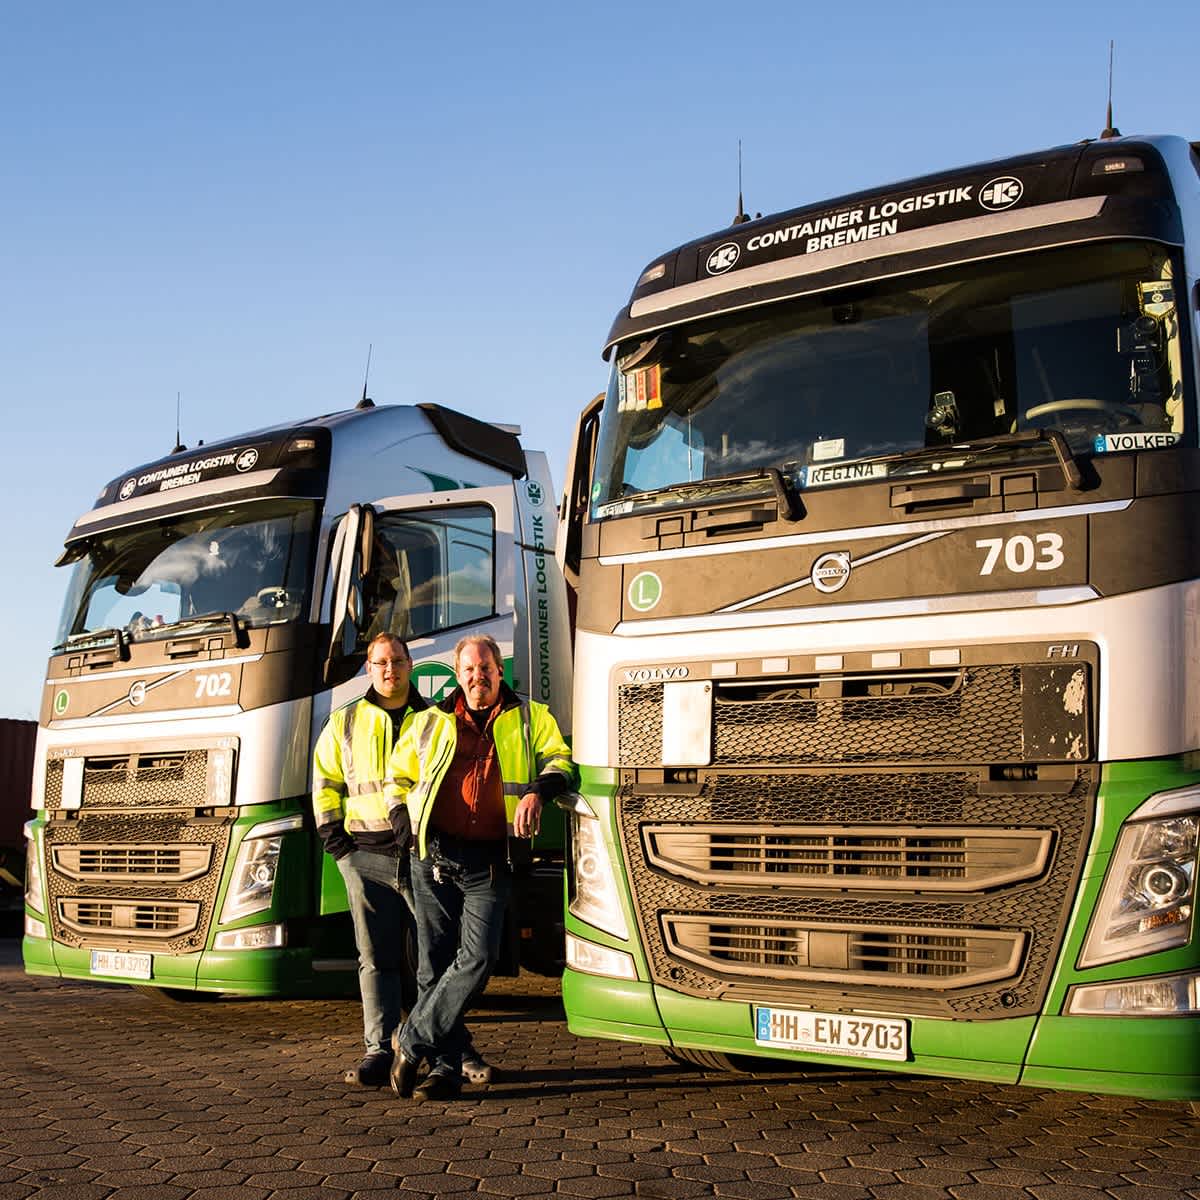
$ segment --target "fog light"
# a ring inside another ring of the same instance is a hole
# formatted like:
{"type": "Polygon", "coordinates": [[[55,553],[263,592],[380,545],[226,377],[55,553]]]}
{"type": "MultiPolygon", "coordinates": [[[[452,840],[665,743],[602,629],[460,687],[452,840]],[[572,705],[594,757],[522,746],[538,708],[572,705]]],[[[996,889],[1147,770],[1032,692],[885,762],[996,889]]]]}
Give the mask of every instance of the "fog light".
{"type": "Polygon", "coordinates": [[[1068,1015],[1087,1016],[1168,1016],[1193,1015],[1200,1011],[1200,974],[1188,973],[1147,979],[1137,979],[1075,986],[1069,990],[1065,1010],[1068,1015]]]}
{"type": "Polygon", "coordinates": [[[633,957],[626,953],[588,942],[569,933],[566,936],[566,960],[568,967],[580,972],[600,976],[636,980],[637,974],[633,957]]]}
{"type": "Polygon", "coordinates": [[[219,932],[214,939],[214,950],[254,950],[268,948],[280,948],[286,945],[286,933],[284,924],[268,924],[238,930],[219,932]]]}
{"type": "Polygon", "coordinates": [[[24,922],[24,935],[31,938],[48,939],[48,933],[45,924],[39,920],[25,913],[24,922]]]}

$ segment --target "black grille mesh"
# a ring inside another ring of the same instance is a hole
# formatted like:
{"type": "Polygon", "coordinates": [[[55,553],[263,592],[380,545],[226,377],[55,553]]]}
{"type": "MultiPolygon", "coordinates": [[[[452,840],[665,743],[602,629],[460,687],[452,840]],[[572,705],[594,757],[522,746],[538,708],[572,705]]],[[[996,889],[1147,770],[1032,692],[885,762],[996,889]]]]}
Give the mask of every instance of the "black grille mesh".
{"type": "MultiPolygon", "coordinates": [[[[866,676],[811,681],[815,694],[804,696],[781,681],[781,695],[765,696],[717,684],[713,709],[713,765],[807,765],[901,761],[935,763],[1079,760],[1087,756],[1088,712],[1066,713],[1061,704],[1035,708],[1034,696],[1060,694],[1073,673],[1087,679],[1087,665],[979,664],[948,675],[949,682],[928,685],[939,694],[878,694],[887,684],[883,675],[872,685],[877,694],[853,694],[857,688],[865,691],[866,676]],[[1044,742],[1032,726],[1061,728],[1062,737],[1044,742]],[[835,683],[841,694],[816,696],[815,687],[835,683]],[[1063,750],[1077,736],[1072,752],[1063,750]]],[[[662,761],[663,683],[618,686],[618,753],[620,766],[656,766],[662,761]]],[[[896,676],[898,689],[912,688],[911,679],[896,676]]]]}
{"type": "Polygon", "coordinates": [[[145,949],[181,955],[203,949],[212,920],[233,820],[196,819],[196,811],[206,806],[207,750],[191,749],[178,752],[89,757],[84,764],[82,804],[78,815],[61,819],[63,760],[54,758],[46,763],[46,807],[51,816],[44,830],[47,864],[52,864],[54,846],[121,847],[188,845],[210,845],[212,868],[197,878],[180,882],[159,880],[152,860],[145,860],[147,881],[85,882],[67,877],[49,866],[46,872],[47,902],[55,938],[67,946],[145,949]],[[97,929],[85,938],[62,924],[58,915],[60,900],[84,902],[83,912],[103,913],[105,903],[163,905],[192,902],[200,904],[199,922],[190,933],[175,938],[140,938],[130,931],[97,929]]]}
{"type": "MultiPolygon", "coordinates": [[[[84,768],[82,804],[86,810],[139,808],[200,807],[206,803],[207,750],[193,749],[167,754],[137,753],[87,759],[84,768]]],[[[63,759],[51,759],[46,763],[45,807],[49,810],[60,809],[62,800],[63,759]]]]}
{"type": "Polygon", "coordinates": [[[877,987],[848,986],[838,992],[846,1004],[879,1005],[890,995],[908,1011],[944,1016],[1009,1017],[1035,1013],[1045,992],[1082,859],[1098,777],[1094,768],[1081,767],[1066,794],[980,791],[978,771],[947,770],[828,772],[792,772],[768,775],[712,773],[697,795],[644,795],[627,781],[618,793],[618,822],[654,980],[686,994],[829,1007],[830,991],[800,982],[781,984],[764,964],[761,980],[725,976],[668,955],[658,915],[699,916],[717,925],[728,919],[805,923],[928,927],[931,934],[952,935],[954,929],[1024,931],[1028,950],[1016,977],[947,996],[891,987],[884,971],[877,987]],[[1055,843],[1048,870],[1041,879],[987,893],[943,897],[912,890],[821,893],[698,885],[647,866],[641,842],[642,823],[725,823],[734,835],[740,823],[878,824],[881,835],[898,825],[946,823],[1053,830],[1055,843]]]}

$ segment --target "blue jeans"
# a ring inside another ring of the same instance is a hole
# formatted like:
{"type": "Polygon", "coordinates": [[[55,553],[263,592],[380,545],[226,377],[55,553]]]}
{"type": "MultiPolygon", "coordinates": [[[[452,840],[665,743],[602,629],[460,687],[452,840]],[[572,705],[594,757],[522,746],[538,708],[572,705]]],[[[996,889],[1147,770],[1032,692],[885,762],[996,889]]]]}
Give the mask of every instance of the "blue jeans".
{"type": "Polygon", "coordinates": [[[505,911],[511,890],[511,875],[506,864],[504,843],[480,843],[440,837],[440,880],[435,878],[433,857],[411,859],[419,958],[417,1001],[400,1033],[399,1044],[407,1058],[429,1060],[432,1070],[457,1074],[467,1038],[463,1017],[473,998],[482,991],[499,956],[505,911]]]}
{"type": "Polygon", "coordinates": [[[365,850],[356,850],[336,861],[346,886],[358,954],[358,973],[363,1012],[364,1043],[367,1053],[391,1052],[390,1040],[402,1017],[402,972],[404,927],[413,906],[409,881],[400,874],[405,859],[365,850]]]}

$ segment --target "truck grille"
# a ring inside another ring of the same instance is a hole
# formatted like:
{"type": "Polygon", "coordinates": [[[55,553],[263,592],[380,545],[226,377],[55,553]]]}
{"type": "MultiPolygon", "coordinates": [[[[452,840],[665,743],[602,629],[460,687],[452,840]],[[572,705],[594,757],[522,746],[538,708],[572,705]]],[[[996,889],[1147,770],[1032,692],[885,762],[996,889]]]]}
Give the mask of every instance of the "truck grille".
{"type": "Polygon", "coordinates": [[[1099,775],[1091,766],[1046,772],[1059,777],[1008,783],[992,779],[987,768],[858,768],[842,770],[712,771],[693,787],[640,786],[628,772],[617,796],[618,827],[653,980],[691,996],[828,1008],[832,983],[840,1006],[882,1009],[892,1004],[914,1014],[985,1019],[1036,1013],[1049,981],[1082,862],[1099,775]]]}
{"type": "Polygon", "coordinates": [[[57,916],[66,927],[80,934],[102,932],[123,934],[130,937],[149,937],[159,939],[178,938],[196,929],[201,907],[198,903],[140,902],[107,901],[72,898],[57,901],[57,916]]]}
{"type": "Polygon", "coordinates": [[[49,913],[55,940],[75,948],[147,949],[166,954],[188,954],[204,949],[211,925],[233,822],[232,809],[212,809],[213,755],[222,756],[215,768],[228,773],[231,761],[228,745],[213,749],[191,746],[182,749],[144,750],[123,754],[87,752],[68,769],[62,757],[47,760],[45,798],[48,819],[44,832],[49,913]],[[63,789],[67,769],[73,773],[70,787],[63,789]]]}
{"type": "Polygon", "coordinates": [[[708,969],[741,976],[786,978],[872,985],[885,975],[889,985],[938,989],[955,988],[1010,978],[1018,967],[1025,938],[1020,931],[995,932],[975,931],[930,933],[926,928],[897,928],[801,926],[787,922],[766,923],[760,920],[724,921],[703,916],[663,914],[664,940],[668,953],[708,969]]]}
{"type": "MultiPolygon", "coordinates": [[[[141,752],[87,756],[83,762],[82,807],[89,811],[106,809],[203,807],[207,801],[209,750],[198,748],[172,752],[141,752]]],[[[63,794],[64,758],[52,758],[46,762],[45,808],[52,811],[62,809],[63,794]]]]}
{"type": "Polygon", "coordinates": [[[1000,832],[984,828],[896,828],[884,831],[876,827],[756,826],[734,829],[717,825],[644,825],[642,829],[643,851],[651,864],[684,878],[728,888],[762,887],[887,889],[916,883],[924,891],[978,891],[1037,877],[1045,868],[1054,838],[1050,830],[1012,830],[1000,832]]]}
{"type": "Polygon", "coordinates": [[[211,864],[213,847],[209,845],[76,845],[55,845],[52,854],[53,869],[71,879],[116,882],[137,881],[149,879],[178,882],[193,879],[205,873],[211,864]]]}
{"type": "MultiPolygon", "coordinates": [[[[839,674],[800,674],[778,680],[714,682],[712,744],[712,764],[728,766],[801,765],[900,762],[939,763],[1084,761],[1091,756],[1090,662],[978,664],[951,671],[848,672],[839,674]]],[[[618,754],[620,767],[658,766],[662,758],[664,683],[619,685],[618,690],[618,754]]]]}

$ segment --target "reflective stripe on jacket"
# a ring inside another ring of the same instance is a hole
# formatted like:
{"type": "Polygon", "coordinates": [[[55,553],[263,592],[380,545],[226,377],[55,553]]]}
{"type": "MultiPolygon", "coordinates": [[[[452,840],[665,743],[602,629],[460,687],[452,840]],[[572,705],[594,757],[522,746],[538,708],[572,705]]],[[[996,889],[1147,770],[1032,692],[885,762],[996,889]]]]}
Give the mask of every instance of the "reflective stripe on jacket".
{"type": "MultiPolygon", "coordinates": [[[[334,711],[318,739],[313,758],[312,804],[318,832],[341,823],[350,835],[364,833],[379,834],[392,831],[384,787],[393,738],[391,714],[365,696],[334,711]]],[[[409,705],[402,723],[402,732],[426,706],[414,690],[410,692],[409,705]]]]}
{"type": "MultiPolygon", "coordinates": [[[[504,786],[506,814],[511,833],[512,817],[521,796],[535,790],[546,799],[567,791],[576,778],[568,747],[548,706],[535,701],[521,700],[506,684],[501,691],[502,710],[491,725],[504,786]]],[[[417,840],[417,854],[424,859],[427,853],[427,828],[439,788],[454,757],[457,742],[456,691],[438,705],[427,709],[405,724],[391,755],[386,791],[389,810],[394,812],[405,805],[417,840]]]]}

